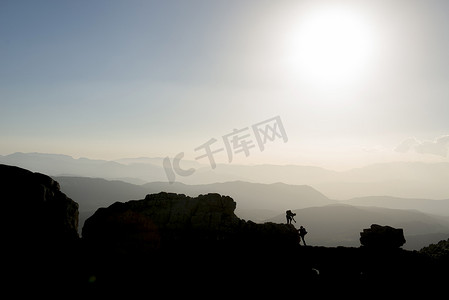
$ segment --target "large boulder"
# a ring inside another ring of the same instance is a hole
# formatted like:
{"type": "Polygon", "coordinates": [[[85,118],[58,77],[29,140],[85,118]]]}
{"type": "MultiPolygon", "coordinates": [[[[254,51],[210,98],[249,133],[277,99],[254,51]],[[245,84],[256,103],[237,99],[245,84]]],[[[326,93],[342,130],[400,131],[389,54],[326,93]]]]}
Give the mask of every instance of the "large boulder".
{"type": "Polygon", "coordinates": [[[391,249],[398,248],[405,244],[406,241],[403,233],[403,229],[398,229],[388,226],[383,226],[376,224],[372,224],[369,229],[363,229],[363,232],[360,233],[360,241],[362,245],[367,247],[374,248],[391,249]]]}
{"type": "Polygon", "coordinates": [[[18,167],[0,164],[0,189],[2,197],[2,210],[3,212],[2,221],[5,222],[1,229],[2,231],[2,237],[6,239],[10,245],[15,245],[22,246],[26,244],[29,250],[35,247],[42,248],[44,244],[50,243],[55,244],[71,242],[79,238],[77,233],[78,221],[78,204],[61,192],[59,184],[51,178],[43,174],[33,172],[18,167]]]}

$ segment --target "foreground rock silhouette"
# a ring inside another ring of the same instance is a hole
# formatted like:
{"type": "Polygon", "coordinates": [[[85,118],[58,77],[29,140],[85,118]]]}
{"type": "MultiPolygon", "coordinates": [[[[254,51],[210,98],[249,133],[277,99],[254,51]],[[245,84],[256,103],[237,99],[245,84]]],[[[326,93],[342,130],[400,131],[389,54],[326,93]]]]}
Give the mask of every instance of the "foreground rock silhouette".
{"type": "Polygon", "coordinates": [[[294,227],[283,224],[266,223],[260,224],[239,219],[234,213],[237,204],[232,198],[215,194],[200,195],[194,198],[179,194],[161,192],[157,194],[147,195],[145,199],[123,203],[115,203],[107,208],[101,208],[91,217],[86,220],[82,233],[83,239],[93,245],[100,247],[108,247],[113,246],[119,252],[142,252],[167,250],[200,251],[210,250],[214,248],[223,248],[241,246],[256,248],[260,250],[266,249],[282,251],[294,247],[298,244],[298,233],[294,227]]]}
{"type": "Polygon", "coordinates": [[[16,296],[21,292],[32,290],[37,291],[44,291],[49,295],[54,286],[66,287],[80,282],[79,273],[76,267],[79,242],[79,237],[77,232],[78,222],[78,204],[67,196],[61,191],[58,183],[48,176],[13,166],[0,165],[1,223],[2,256],[3,260],[2,273],[3,282],[7,288],[15,287],[12,295],[16,296]]]}
{"type": "Polygon", "coordinates": [[[113,204],[107,208],[100,209],[85,222],[82,233],[83,239],[94,258],[91,265],[98,265],[97,278],[103,278],[107,283],[137,285],[152,281],[154,289],[163,286],[168,278],[183,278],[176,283],[186,288],[198,281],[205,285],[201,289],[220,288],[224,282],[231,281],[234,288],[248,287],[248,277],[257,280],[259,284],[273,284],[281,282],[283,286],[293,285],[295,280],[309,277],[312,272],[311,268],[299,267],[292,252],[298,249],[298,232],[292,225],[270,223],[260,224],[239,219],[234,213],[237,204],[232,198],[216,194],[201,195],[194,198],[180,194],[162,193],[147,195],[145,199],[113,204]],[[143,273],[131,266],[138,266],[143,273]]]}
{"type": "Polygon", "coordinates": [[[48,176],[12,166],[4,165],[0,164],[0,188],[2,196],[2,211],[7,213],[2,215],[2,220],[8,227],[2,227],[3,236],[7,236],[12,239],[16,239],[15,243],[20,243],[28,241],[44,241],[47,243],[59,243],[70,242],[78,239],[78,204],[61,192],[59,184],[48,176]]]}
{"type": "Polygon", "coordinates": [[[163,293],[169,296],[232,296],[246,294],[254,297],[272,295],[278,296],[288,291],[306,291],[316,296],[387,295],[416,295],[421,292],[438,294],[445,290],[449,267],[445,242],[421,252],[404,250],[398,247],[400,239],[394,239],[396,247],[371,247],[367,244],[359,248],[299,246],[298,233],[294,225],[269,223],[259,224],[238,218],[234,213],[237,204],[232,198],[216,194],[202,195],[194,198],[179,194],[163,193],[148,195],[144,199],[113,203],[110,207],[100,209],[86,222],[80,239],[76,233],[78,205],[61,192],[57,183],[48,176],[9,166],[0,165],[1,185],[4,213],[2,230],[3,248],[7,250],[4,259],[9,263],[2,274],[7,287],[12,287],[16,297],[20,292],[32,290],[33,294],[49,295],[63,292],[70,295],[103,297],[125,291],[126,296],[163,293]]]}

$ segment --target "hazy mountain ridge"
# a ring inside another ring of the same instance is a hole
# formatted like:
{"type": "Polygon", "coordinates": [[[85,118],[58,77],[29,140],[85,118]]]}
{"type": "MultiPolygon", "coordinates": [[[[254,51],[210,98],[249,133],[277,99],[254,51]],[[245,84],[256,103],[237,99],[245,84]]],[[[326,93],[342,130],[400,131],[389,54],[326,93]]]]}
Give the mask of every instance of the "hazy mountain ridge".
{"type": "MultiPolygon", "coordinates": [[[[291,209],[297,212],[296,225],[305,225],[311,233],[308,237],[311,244],[327,246],[359,246],[358,235],[361,229],[372,223],[379,223],[404,228],[407,242],[404,248],[417,250],[430,243],[434,243],[449,236],[449,217],[434,215],[415,210],[405,205],[400,209],[351,205],[332,200],[309,186],[296,186],[279,183],[275,184],[257,184],[240,181],[205,185],[187,185],[180,183],[169,184],[165,182],[157,182],[145,184],[140,186],[118,181],[111,181],[95,178],[55,177],[67,195],[76,200],[80,206],[80,230],[85,219],[92,215],[97,208],[109,206],[113,203],[142,198],[146,194],[158,193],[162,191],[183,194],[193,197],[203,194],[215,192],[232,197],[237,203],[236,213],[240,218],[257,222],[268,222],[285,223],[285,209],[291,209]]],[[[398,204],[406,204],[408,199],[392,198],[398,200],[398,204]]],[[[432,203],[440,200],[427,200],[432,203]]]]}
{"type": "Polygon", "coordinates": [[[160,167],[149,163],[128,165],[122,164],[114,161],[100,160],[95,160],[84,158],[75,159],[70,156],[55,154],[29,153],[18,153],[20,152],[4,156],[0,156],[0,163],[14,165],[37,172],[39,172],[53,176],[93,177],[104,178],[109,180],[118,179],[127,179],[133,182],[142,181],[146,182],[156,180],[160,180],[162,173],[160,167]]]}
{"type": "Polygon", "coordinates": [[[432,214],[440,215],[449,216],[449,199],[441,200],[426,199],[408,198],[404,198],[385,196],[371,196],[367,197],[363,197],[355,198],[347,200],[340,202],[343,203],[358,206],[372,206],[388,208],[395,209],[400,209],[417,210],[425,213],[432,214]]]}
{"type": "MultiPolygon", "coordinates": [[[[325,169],[320,167],[293,165],[252,165],[218,164],[216,169],[212,170],[210,166],[200,164],[196,161],[182,161],[184,168],[195,168],[195,173],[190,176],[184,177],[178,176],[177,180],[189,185],[210,184],[218,182],[241,181],[269,184],[279,182],[294,185],[309,185],[333,199],[345,200],[357,197],[376,196],[381,196],[385,195],[404,198],[449,199],[449,163],[398,162],[375,164],[340,172],[325,169]]],[[[104,178],[109,180],[116,179],[136,184],[141,184],[147,182],[167,182],[165,171],[162,166],[162,158],[131,158],[119,159],[115,161],[95,160],[84,158],[75,159],[67,155],[32,153],[16,153],[0,157],[0,163],[14,165],[53,176],[61,175],[104,178]]]]}
{"type": "Polygon", "coordinates": [[[238,203],[236,213],[240,218],[253,220],[259,222],[264,220],[290,208],[299,208],[336,203],[309,186],[296,186],[279,183],[275,184],[258,184],[238,181],[203,185],[187,185],[180,183],[155,182],[142,185],[135,185],[119,181],[110,181],[98,178],[68,177],[53,177],[58,181],[67,194],[76,199],[80,206],[80,224],[98,208],[107,206],[118,201],[122,202],[133,199],[138,199],[147,194],[156,193],[163,191],[184,194],[195,197],[201,194],[218,193],[233,197],[238,203]]]}
{"type": "Polygon", "coordinates": [[[162,182],[144,184],[143,187],[147,187],[153,190],[165,190],[170,192],[187,193],[193,196],[206,193],[215,192],[227,195],[240,200],[239,205],[241,209],[253,209],[256,202],[259,209],[269,209],[274,211],[291,207],[301,208],[313,205],[323,205],[335,202],[329,199],[324,195],[315,189],[307,185],[291,185],[280,183],[267,184],[238,181],[231,181],[233,182],[215,183],[211,184],[195,185],[176,184],[172,185],[162,182]]]}

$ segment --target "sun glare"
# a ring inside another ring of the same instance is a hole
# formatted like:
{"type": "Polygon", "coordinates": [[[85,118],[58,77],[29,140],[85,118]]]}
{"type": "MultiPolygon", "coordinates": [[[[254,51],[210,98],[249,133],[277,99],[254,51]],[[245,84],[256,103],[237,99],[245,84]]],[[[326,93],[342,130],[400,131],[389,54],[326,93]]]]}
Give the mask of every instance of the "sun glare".
{"type": "Polygon", "coordinates": [[[309,83],[321,86],[326,85],[338,85],[351,84],[361,77],[373,57],[375,45],[373,32],[366,21],[359,15],[352,11],[339,8],[328,8],[310,12],[301,17],[298,24],[289,37],[287,61],[288,67],[303,80],[309,83]]]}

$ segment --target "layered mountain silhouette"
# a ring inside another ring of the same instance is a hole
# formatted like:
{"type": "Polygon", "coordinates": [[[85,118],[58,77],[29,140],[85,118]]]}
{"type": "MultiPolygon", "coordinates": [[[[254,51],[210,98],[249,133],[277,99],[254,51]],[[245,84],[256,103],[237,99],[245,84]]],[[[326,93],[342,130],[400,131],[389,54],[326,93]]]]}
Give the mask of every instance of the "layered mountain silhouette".
{"type": "MultiPolygon", "coordinates": [[[[213,171],[209,165],[200,164],[196,161],[182,160],[183,168],[195,168],[195,173],[190,176],[176,178],[181,182],[191,185],[208,184],[219,182],[240,181],[263,183],[269,184],[279,182],[294,185],[310,185],[326,195],[332,199],[345,200],[357,197],[378,196],[386,195],[404,198],[441,199],[447,199],[449,194],[449,185],[447,179],[449,175],[449,163],[398,162],[375,164],[339,172],[312,166],[290,165],[253,165],[219,164],[213,171]]],[[[16,153],[0,157],[0,163],[14,165],[53,176],[97,177],[112,180],[119,180],[136,184],[141,184],[149,182],[166,182],[167,178],[162,162],[163,158],[141,158],[119,159],[114,161],[100,160],[95,160],[84,158],[75,159],[66,155],[34,153],[16,153]]]]}
{"type": "Polygon", "coordinates": [[[341,201],[341,203],[358,206],[371,206],[388,208],[395,209],[402,209],[415,210],[430,214],[434,214],[438,215],[449,216],[449,199],[441,200],[424,199],[408,198],[404,198],[385,196],[371,196],[367,197],[363,197],[353,198],[349,200],[341,201]]]}
{"type": "Polygon", "coordinates": [[[98,208],[125,199],[137,199],[140,195],[148,193],[166,192],[183,193],[190,196],[197,196],[201,194],[216,193],[227,195],[240,200],[235,213],[243,219],[250,219],[257,222],[262,221],[292,207],[299,208],[336,203],[309,186],[296,186],[279,183],[275,184],[258,184],[238,181],[203,185],[187,185],[179,183],[170,184],[166,182],[155,182],[142,185],[135,185],[119,181],[108,181],[103,179],[75,177],[55,177],[69,195],[80,200],[80,216],[90,215],[98,208]]]}
{"type": "MultiPolygon", "coordinates": [[[[260,223],[265,221],[284,222],[285,218],[284,212],[288,209],[292,209],[298,214],[296,226],[299,228],[300,223],[308,227],[315,232],[310,241],[313,245],[332,246],[344,245],[349,246],[358,246],[358,230],[366,222],[391,224],[403,228],[408,242],[404,245],[404,249],[418,250],[430,243],[435,243],[449,235],[449,217],[444,215],[447,211],[443,206],[448,202],[441,200],[420,200],[399,198],[377,197],[372,198],[382,200],[391,199],[391,202],[379,203],[367,201],[364,205],[362,200],[351,205],[330,199],[316,190],[309,186],[298,186],[279,183],[275,184],[259,184],[238,181],[203,185],[187,185],[179,183],[171,184],[164,182],[157,182],[140,185],[135,185],[119,181],[110,181],[94,178],[64,177],[55,177],[69,196],[74,199],[79,199],[80,225],[99,208],[104,207],[124,199],[139,199],[143,194],[165,192],[181,193],[194,197],[201,194],[214,193],[219,193],[239,200],[235,212],[238,217],[260,223]],[[423,207],[430,206],[436,201],[440,205],[442,216],[418,210],[417,202],[423,207]],[[320,225],[329,224],[325,227],[320,225]]],[[[347,202],[358,200],[354,199],[347,202]]]]}

